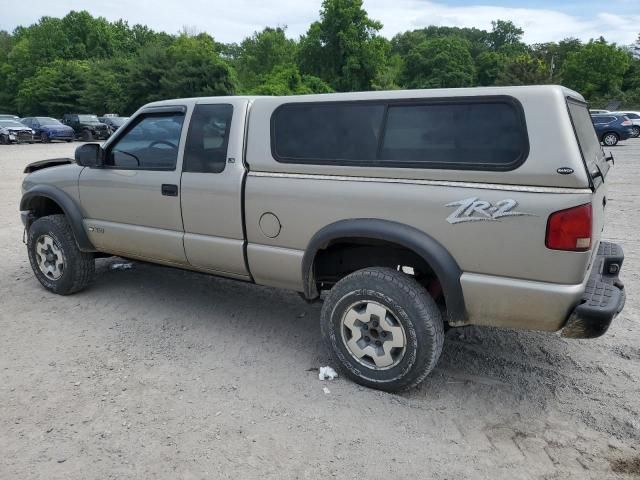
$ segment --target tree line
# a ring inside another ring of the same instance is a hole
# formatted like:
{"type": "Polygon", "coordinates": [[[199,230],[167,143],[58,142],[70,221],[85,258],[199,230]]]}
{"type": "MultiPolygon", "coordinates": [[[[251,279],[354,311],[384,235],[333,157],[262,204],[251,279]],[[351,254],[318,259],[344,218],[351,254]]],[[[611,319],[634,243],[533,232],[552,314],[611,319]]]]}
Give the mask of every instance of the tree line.
{"type": "Polygon", "coordinates": [[[360,0],[323,0],[319,17],[298,40],[288,38],[284,27],[268,27],[236,44],[218,43],[210,34],[190,32],[187,28],[175,35],[155,31],[143,25],[131,25],[122,20],[112,22],[84,11],[72,11],[63,18],[43,17],[34,25],[17,27],[13,32],[0,31],[0,112],[58,116],[70,112],[81,112],[130,114],[145,103],[165,98],[240,94],[279,95],[391,89],[543,84],[561,84],[580,92],[596,107],[603,107],[611,100],[618,100],[627,109],[640,109],[640,34],[636,46],[619,46],[601,37],[585,43],[572,37],[561,41],[527,45],[523,40],[523,30],[510,21],[495,20],[490,30],[433,26],[398,34],[389,40],[380,35],[381,23],[369,17],[360,0]]]}

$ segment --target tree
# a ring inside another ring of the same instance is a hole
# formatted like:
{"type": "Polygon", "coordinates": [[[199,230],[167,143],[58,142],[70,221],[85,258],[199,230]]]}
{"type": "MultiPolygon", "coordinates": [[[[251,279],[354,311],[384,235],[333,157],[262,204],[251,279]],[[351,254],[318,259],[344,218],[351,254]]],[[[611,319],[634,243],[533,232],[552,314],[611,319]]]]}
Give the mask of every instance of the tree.
{"type": "Polygon", "coordinates": [[[240,45],[235,59],[233,63],[236,69],[241,87],[247,90],[254,89],[259,83],[261,77],[270,73],[277,67],[288,67],[296,64],[297,45],[295,41],[286,37],[284,28],[266,28],[260,32],[256,32],[250,37],[245,39],[240,45]]]}
{"type": "Polygon", "coordinates": [[[507,55],[492,51],[485,51],[478,56],[475,63],[477,75],[478,84],[482,86],[488,86],[495,85],[498,78],[504,70],[508,60],[507,55]]]}
{"type": "Polygon", "coordinates": [[[521,28],[517,27],[512,21],[497,20],[492,22],[492,30],[488,35],[488,42],[491,48],[495,51],[504,53],[508,55],[517,55],[525,52],[527,48],[522,39],[524,32],[521,28]]]}
{"type": "Polygon", "coordinates": [[[562,75],[565,85],[579,92],[587,98],[593,98],[618,93],[622,87],[624,75],[631,62],[631,57],[629,53],[614,44],[609,44],[603,39],[591,41],[578,51],[569,53],[563,67],[562,75]]]}
{"type": "Polygon", "coordinates": [[[79,107],[79,92],[83,91],[87,83],[89,67],[86,61],[76,60],[56,60],[49,65],[40,67],[34,76],[24,81],[17,94],[16,105],[20,114],[25,115],[34,115],[41,114],[53,116],[59,116],[74,111],[86,111],[86,108],[79,107]]]}
{"type": "Polygon", "coordinates": [[[407,55],[402,76],[403,85],[413,88],[439,88],[472,86],[474,79],[474,65],[470,54],[468,41],[457,37],[442,37],[425,41],[413,48],[407,55]]]}
{"type": "Polygon", "coordinates": [[[549,71],[547,66],[542,60],[531,57],[529,54],[522,54],[508,60],[504,68],[499,74],[496,80],[496,85],[532,85],[549,83],[549,71]]]}
{"type": "Polygon", "coordinates": [[[382,27],[380,22],[370,19],[362,6],[362,0],[324,0],[320,14],[320,20],[311,25],[306,35],[301,38],[299,59],[301,71],[321,78],[338,91],[370,90],[380,70],[385,63],[387,45],[378,34],[382,27]]]}
{"type": "Polygon", "coordinates": [[[317,77],[305,75],[301,75],[295,64],[276,66],[273,70],[259,79],[258,84],[250,93],[257,95],[289,95],[300,94],[323,93],[329,93],[333,91],[327,84],[317,77]]]}

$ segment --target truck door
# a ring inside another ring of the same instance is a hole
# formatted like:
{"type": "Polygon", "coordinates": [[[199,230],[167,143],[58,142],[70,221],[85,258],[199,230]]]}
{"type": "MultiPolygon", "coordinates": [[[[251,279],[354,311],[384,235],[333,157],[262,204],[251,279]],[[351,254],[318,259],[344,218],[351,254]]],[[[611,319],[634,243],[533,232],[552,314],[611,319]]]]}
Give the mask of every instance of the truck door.
{"type": "Polygon", "coordinates": [[[242,203],[242,188],[245,172],[243,161],[245,123],[248,103],[246,99],[227,98],[218,101],[202,100],[195,105],[190,121],[183,158],[183,168],[181,180],[181,200],[184,229],[184,248],[188,261],[192,266],[226,276],[245,279],[249,278],[244,255],[245,236],[243,226],[242,203]]]}
{"type": "Polygon", "coordinates": [[[100,250],[119,255],[152,260],[172,264],[187,264],[183,243],[183,227],[180,206],[179,188],[181,175],[180,152],[183,142],[183,126],[185,119],[186,108],[182,106],[149,108],[139,114],[117,138],[106,144],[104,165],[100,168],[86,168],[82,170],[79,181],[80,202],[83,209],[85,228],[93,244],[100,250]]]}

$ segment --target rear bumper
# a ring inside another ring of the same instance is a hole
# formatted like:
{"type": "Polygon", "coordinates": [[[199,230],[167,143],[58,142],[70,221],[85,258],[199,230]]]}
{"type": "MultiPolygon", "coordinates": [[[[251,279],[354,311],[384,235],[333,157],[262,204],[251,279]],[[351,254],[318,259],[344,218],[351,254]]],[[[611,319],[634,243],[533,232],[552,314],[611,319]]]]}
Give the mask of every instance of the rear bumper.
{"type": "Polygon", "coordinates": [[[562,331],[562,336],[572,338],[595,338],[605,334],[613,320],[622,310],[625,304],[626,296],[623,283],[619,279],[619,274],[625,256],[620,245],[602,241],[599,246],[592,270],[580,302],[572,311],[562,331]]]}

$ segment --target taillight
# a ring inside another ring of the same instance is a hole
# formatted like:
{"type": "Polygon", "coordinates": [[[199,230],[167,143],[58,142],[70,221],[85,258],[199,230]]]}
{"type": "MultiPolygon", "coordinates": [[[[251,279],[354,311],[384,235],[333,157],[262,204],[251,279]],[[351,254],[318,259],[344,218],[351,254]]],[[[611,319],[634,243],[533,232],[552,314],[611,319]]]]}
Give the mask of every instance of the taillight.
{"type": "Polygon", "coordinates": [[[632,122],[631,121],[627,119],[622,122],[622,126],[631,126],[632,124],[632,122]]]}
{"type": "Polygon", "coordinates": [[[547,224],[546,241],[545,241],[547,248],[558,250],[575,251],[588,251],[591,247],[592,225],[592,208],[591,203],[555,212],[550,215],[547,224]]]}

